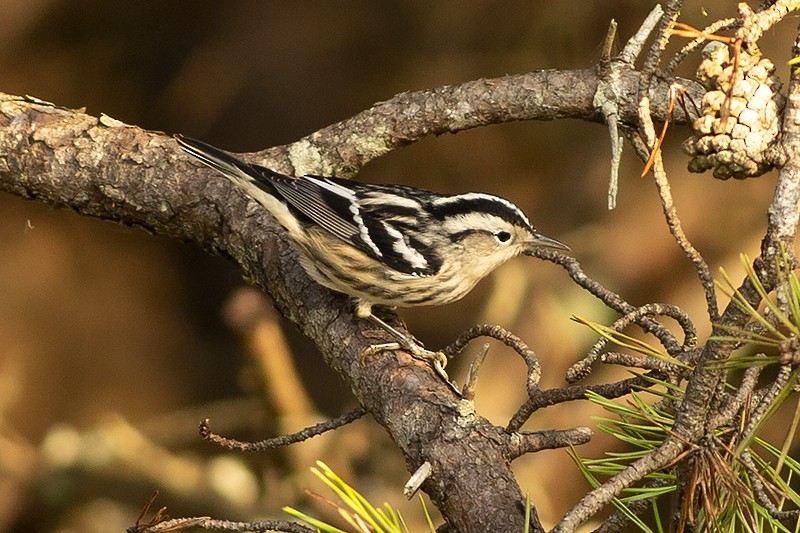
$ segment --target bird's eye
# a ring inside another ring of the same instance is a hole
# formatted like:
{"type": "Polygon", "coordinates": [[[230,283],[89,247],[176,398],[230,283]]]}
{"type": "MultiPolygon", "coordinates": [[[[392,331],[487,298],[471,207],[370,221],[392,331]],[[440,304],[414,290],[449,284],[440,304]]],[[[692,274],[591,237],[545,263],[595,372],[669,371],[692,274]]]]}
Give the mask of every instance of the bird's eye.
{"type": "Polygon", "coordinates": [[[505,231],[500,231],[496,233],[495,232],[495,237],[499,242],[504,243],[508,242],[511,238],[511,234],[509,232],[505,231]]]}

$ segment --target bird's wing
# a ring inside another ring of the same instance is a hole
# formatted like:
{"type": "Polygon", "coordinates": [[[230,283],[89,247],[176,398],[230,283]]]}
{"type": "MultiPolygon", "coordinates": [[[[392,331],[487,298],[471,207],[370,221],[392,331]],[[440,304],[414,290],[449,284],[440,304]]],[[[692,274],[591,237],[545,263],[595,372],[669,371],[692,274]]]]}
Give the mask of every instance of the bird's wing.
{"type": "Polygon", "coordinates": [[[369,256],[402,273],[420,276],[430,275],[438,271],[439,263],[430,256],[432,252],[418,240],[409,238],[408,232],[404,231],[403,223],[391,209],[378,203],[370,203],[365,197],[365,192],[370,190],[369,186],[335,178],[304,176],[299,178],[273,180],[273,186],[288,203],[334,236],[354,246],[369,256]]]}
{"type": "MultiPolygon", "coordinates": [[[[351,189],[330,182],[325,178],[310,176],[303,176],[298,178],[282,179],[271,179],[273,185],[279,194],[293,207],[300,211],[321,227],[335,236],[345,241],[354,243],[353,238],[359,234],[361,221],[356,200],[355,192],[351,189]]],[[[263,172],[269,169],[259,169],[263,172]]]]}

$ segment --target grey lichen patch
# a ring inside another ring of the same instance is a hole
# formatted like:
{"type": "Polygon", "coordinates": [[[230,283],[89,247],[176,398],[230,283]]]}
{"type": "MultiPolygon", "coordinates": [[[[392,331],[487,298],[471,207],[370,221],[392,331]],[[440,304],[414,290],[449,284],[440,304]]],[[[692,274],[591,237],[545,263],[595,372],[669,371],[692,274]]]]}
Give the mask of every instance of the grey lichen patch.
{"type": "Polygon", "coordinates": [[[460,417],[474,417],[476,413],[475,406],[473,401],[467,400],[462,398],[456,405],[460,417]]]}
{"type": "Polygon", "coordinates": [[[390,149],[386,142],[387,128],[383,127],[376,129],[373,135],[362,137],[353,136],[348,140],[360,157],[369,160],[373,159],[388,152],[390,149]]]}
{"type": "Polygon", "coordinates": [[[319,174],[326,175],[325,163],[318,148],[305,138],[290,145],[288,152],[288,158],[293,168],[296,175],[313,174],[319,174]]]}

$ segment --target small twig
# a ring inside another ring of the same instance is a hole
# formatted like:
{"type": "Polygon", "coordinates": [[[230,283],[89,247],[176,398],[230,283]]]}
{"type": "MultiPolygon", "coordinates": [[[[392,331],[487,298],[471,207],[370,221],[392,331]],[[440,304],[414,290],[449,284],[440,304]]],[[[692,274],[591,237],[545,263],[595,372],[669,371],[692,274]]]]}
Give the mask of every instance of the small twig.
{"type": "Polygon", "coordinates": [[[466,400],[473,400],[475,393],[475,387],[477,383],[477,377],[480,369],[488,354],[489,344],[485,343],[482,347],[470,366],[466,377],[466,381],[461,393],[462,398],[466,400]]]}
{"type": "MultiPolygon", "coordinates": [[[[729,397],[727,401],[715,416],[711,417],[708,423],[709,431],[712,431],[724,425],[730,424],[733,419],[741,409],[745,402],[750,402],[759,377],[764,367],[759,365],[751,367],[745,370],[741,383],[737,388],[735,394],[729,397]]],[[[760,359],[766,358],[764,353],[759,353],[754,357],[760,359]]]]}
{"type": "Polygon", "coordinates": [[[664,11],[660,4],[657,4],[651,11],[635,34],[626,44],[619,56],[620,61],[632,66],[640,54],[648,38],[656,26],[663,15],[664,11]]]}
{"type": "Polygon", "coordinates": [[[639,91],[640,97],[646,97],[649,93],[650,85],[659,63],[664,50],[669,39],[669,35],[668,30],[677,18],[680,13],[682,4],[682,0],[669,0],[666,4],[663,14],[660,19],[658,30],[656,35],[645,58],[642,68],[642,76],[640,80],[639,91]]]}
{"type": "Polygon", "coordinates": [[[602,113],[609,131],[611,146],[611,155],[608,194],[608,210],[616,208],[616,200],[618,191],[619,169],[623,149],[622,138],[619,134],[619,104],[613,82],[615,69],[620,68],[611,62],[611,56],[617,29],[617,21],[611,19],[603,46],[600,62],[602,77],[595,94],[593,103],[602,113]]]}
{"type": "Polygon", "coordinates": [[[137,525],[127,529],[127,533],[146,533],[167,532],[176,531],[198,527],[202,528],[205,521],[213,520],[209,517],[189,517],[185,518],[166,519],[155,522],[155,518],[148,524],[137,525]]]}
{"type": "Polygon", "coordinates": [[[583,444],[590,441],[593,434],[591,429],[587,427],[579,427],[574,429],[564,430],[552,430],[527,433],[513,433],[511,443],[508,447],[506,453],[509,460],[515,459],[525,454],[535,452],[546,449],[553,449],[583,444]]]}
{"type": "Polygon", "coordinates": [[[425,461],[410,477],[404,486],[404,495],[410,500],[417,492],[421,486],[430,476],[432,472],[432,466],[429,461],[425,461]]]}
{"type": "Polygon", "coordinates": [[[170,519],[166,513],[166,507],[162,507],[155,513],[151,519],[146,522],[142,522],[144,518],[159,495],[159,491],[155,490],[152,494],[147,503],[143,507],[134,525],[126,529],[126,533],[139,533],[146,530],[146,529],[159,524],[170,519]]]}
{"type": "Polygon", "coordinates": [[[528,371],[526,383],[526,387],[529,396],[535,395],[539,390],[539,383],[541,376],[541,368],[536,354],[518,337],[500,326],[483,324],[474,326],[465,332],[450,345],[441,351],[450,358],[462,351],[466,345],[474,339],[483,336],[493,338],[502,342],[511,348],[521,356],[525,362],[528,371]]]}
{"type": "MultiPolygon", "coordinates": [[[[660,152],[656,152],[653,158],[652,170],[661,201],[663,211],[669,230],[680,247],[693,264],[704,291],[706,299],[708,313],[711,323],[719,322],[719,313],[713,279],[708,265],[702,256],[687,238],[673,200],[670,187],[660,152]]],[[[655,150],[657,141],[654,127],[649,109],[649,98],[643,96],[639,108],[640,119],[646,142],[650,150],[655,150]]]]}
{"type": "Polygon", "coordinates": [[[753,493],[760,505],[764,507],[773,519],[784,521],[800,517],[800,510],[781,511],[767,494],[767,490],[763,482],[761,474],[748,449],[743,451],[739,456],[739,461],[743,465],[750,475],[748,476],[752,489],[753,493]]]}
{"type": "Polygon", "coordinates": [[[624,92],[621,86],[621,69],[631,70],[635,61],[642,49],[647,38],[650,34],[661,16],[662,12],[660,5],[656,5],[637,32],[628,42],[619,56],[614,61],[610,60],[611,51],[617,28],[616,21],[612,20],[607,33],[600,62],[601,79],[593,99],[593,105],[601,112],[608,127],[611,144],[611,156],[608,195],[608,210],[616,208],[616,199],[618,188],[619,168],[623,150],[623,139],[619,133],[620,125],[620,102],[624,92]]]}
{"type": "MultiPolygon", "coordinates": [[[[611,330],[619,332],[633,323],[639,323],[644,316],[669,316],[678,322],[684,333],[684,345],[677,350],[669,353],[674,356],[686,350],[694,347],[697,341],[696,328],[686,312],[673,304],[653,303],[637,308],[618,319],[610,326],[611,330]]],[[[601,337],[582,360],[572,365],[566,373],[566,379],[568,383],[574,383],[585,377],[591,370],[591,366],[598,357],[601,351],[611,340],[607,337],[601,337]]],[[[667,366],[658,368],[667,372],[667,366]]]]}
{"type": "Polygon", "coordinates": [[[608,206],[609,211],[615,209],[618,191],[619,171],[623,150],[623,138],[619,133],[619,118],[616,110],[610,111],[603,107],[602,110],[609,131],[611,146],[611,154],[609,184],[607,196],[608,206]]]}
{"type": "Polygon", "coordinates": [[[645,387],[651,384],[640,377],[633,377],[609,384],[587,385],[580,385],[544,390],[524,402],[511,419],[505,429],[508,432],[518,431],[536,410],[546,407],[575,400],[586,400],[586,392],[593,392],[605,398],[617,398],[628,394],[636,386],[645,387]]]}
{"type": "Polygon", "coordinates": [[[226,520],[214,519],[207,517],[193,517],[167,520],[148,528],[140,530],[136,533],[160,533],[192,529],[253,532],[269,532],[273,531],[289,533],[313,533],[317,530],[304,525],[289,521],[277,520],[268,520],[253,522],[238,522],[226,520]]]}
{"type": "Polygon", "coordinates": [[[199,429],[201,437],[226,448],[244,451],[259,451],[267,449],[272,449],[300,442],[350,423],[367,414],[367,410],[361,406],[350,412],[328,421],[314,425],[292,434],[275,437],[256,442],[247,442],[229,438],[214,433],[210,430],[208,418],[200,423],[199,429]]]}
{"type": "Polygon", "coordinates": [[[127,528],[125,533],[163,533],[197,528],[209,530],[243,531],[258,532],[277,531],[289,533],[312,533],[316,530],[294,522],[278,520],[271,520],[255,522],[236,522],[214,519],[206,516],[200,517],[187,517],[170,519],[166,513],[166,507],[161,507],[148,522],[144,523],[142,521],[160,492],[156,490],[145,505],[142,510],[134,525],[127,528]]]}
{"type": "MultiPolygon", "coordinates": [[[[572,257],[556,251],[543,248],[538,248],[528,253],[528,255],[552,262],[564,268],[576,284],[582,287],[602,301],[605,305],[623,315],[634,312],[638,309],[625,301],[620,296],[589,277],[582,270],[579,262],[572,257]]],[[[681,348],[674,336],[669,330],[654,320],[645,316],[637,319],[636,322],[646,333],[650,333],[657,337],[661,343],[669,353],[678,353],[681,348]]]]}
{"type": "Polygon", "coordinates": [[[603,363],[643,369],[651,371],[655,371],[661,374],[674,376],[680,372],[679,367],[674,364],[664,360],[638,354],[634,354],[615,352],[608,352],[601,355],[599,359],[603,363]]]}
{"type": "Polygon", "coordinates": [[[600,59],[600,63],[606,63],[611,60],[612,55],[617,32],[618,25],[615,19],[610,19],[609,26],[602,47],[600,59]]]}
{"type": "Polygon", "coordinates": [[[623,132],[639,158],[645,163],[650,158],[650,151],[640,135],[632,130],[626,128],[623,132]]]}

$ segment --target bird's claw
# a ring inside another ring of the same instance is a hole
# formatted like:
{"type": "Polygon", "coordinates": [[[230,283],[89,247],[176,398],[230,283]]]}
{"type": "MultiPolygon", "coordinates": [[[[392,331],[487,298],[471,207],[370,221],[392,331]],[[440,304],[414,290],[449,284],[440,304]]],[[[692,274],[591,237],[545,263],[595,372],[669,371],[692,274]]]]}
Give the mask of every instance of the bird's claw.
{"type": "Polygon", "coordinates": [[[363,365],[366,358],[383,351],[398,350],[405,350],[414,358],[424,361],[433,369],[435,373],[447,383],[456,394],[460,395],[460,392],[450,378],[445,370],[448,360],[445,354],[439,350],[435,352],[427,349],[417,343],[410,343],[392,342],[372,345],[366,348],[362,353],[361,361],[363,365]]]}

